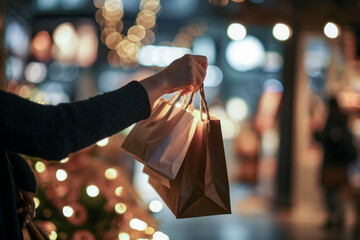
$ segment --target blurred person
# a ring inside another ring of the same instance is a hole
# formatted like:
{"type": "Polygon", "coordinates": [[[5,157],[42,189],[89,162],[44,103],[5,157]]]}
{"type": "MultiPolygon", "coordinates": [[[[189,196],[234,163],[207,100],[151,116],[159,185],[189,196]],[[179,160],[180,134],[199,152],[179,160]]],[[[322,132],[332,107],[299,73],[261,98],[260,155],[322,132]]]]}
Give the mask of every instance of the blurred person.
{"type": "Polygon", "coordinates": [[[254,186],[257,184],[258,170],[258,162],[260,146],[260,138],[258,133],[253,127],[252,123],[248,122],[249,123],[243,123],[241,130],[234,141],[234,153],[236,158],[236,162],[238,166],[236,173],[235,179],[240,182],[246,184],[250,186],[254,186]]]}
{"type": "Polygon", "coordinates": [[[15,240],[23,238],[21,228],[35,217],[35,207],[33,199],[36,188],[36,181],[28,163],[17,154],[22,154],[39,157],[50,160],[60,160],[66,157],[70,153],[75,152],[114,134],[131,125],[150,116],[154,102],[163,95],[176,91],[180,91],[184,94],[190,91],[195,91],[203,82],[206,73],[207,63],[206,56],[186,55],[171,64],[160,72],[141,81],[133,81],[117,90],[93,97],[87,100],[70,103],[65,103],[54,106],[38,104],[5,91],[7,82],[5,72],[6,50],[3,43],[4,23],[5,16],[2,2],[0,24],[0,183],[0,240],[8,239],[15,240]],[[21,195],[26,205],[21,207],[16,205],[20,197],[18,191],[21,195]]]}
{"type": "Polygon", "coordinates": [[[323,148],[323,157],[321,173],[321,183],[325,192],[325,202],[328,215],[327,219],[324,225],[324,229],[329,229],[335,227],[342,227],[344,223],[344,212],[342,208],[342,204],[340,194],[342,190],[346,189],[349,185],[347,176],[349,163],[356,159],[356,148],[353,140],[353,136],[348,126],[348,115],[341,110],[335,97],[331,97],[328,102],[328,113],[324,128],[314,132],[314,136],[317,141],[320,142],[323,148]]]}

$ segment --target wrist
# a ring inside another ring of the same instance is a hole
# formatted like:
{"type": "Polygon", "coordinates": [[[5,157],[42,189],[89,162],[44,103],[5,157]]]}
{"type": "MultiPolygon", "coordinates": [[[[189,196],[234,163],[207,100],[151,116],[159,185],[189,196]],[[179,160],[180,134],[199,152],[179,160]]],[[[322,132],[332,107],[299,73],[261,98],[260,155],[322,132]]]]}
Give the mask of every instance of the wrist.
{"type": "Polygon", "coordinates": [[[145,89],[148,95],[148,96],[151,106],[153,106],[153,105],[157,99],[158,99],[163,95],[167,93],[167,89],[168,89],[164,81],[159,77],[156,75],[151,76],[140,81],[140,83],[145,89]]]}

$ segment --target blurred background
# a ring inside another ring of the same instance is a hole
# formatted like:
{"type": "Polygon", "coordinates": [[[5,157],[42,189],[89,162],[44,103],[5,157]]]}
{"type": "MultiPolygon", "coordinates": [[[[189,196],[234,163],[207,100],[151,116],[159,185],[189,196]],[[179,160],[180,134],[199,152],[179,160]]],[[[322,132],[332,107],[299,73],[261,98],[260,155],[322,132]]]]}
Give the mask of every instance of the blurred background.
{"type": "MultiPolygon", "coordinates": [[[[205,94],[212,114],[221,119],[222,129],[230,186],[232,214],[177,220],[150,185],[141,165],[121,149],[121,144],[131,128],[102,141],[57,163],[28,157],[38,180],[37,207],[37,222],[51,239],[120,239],[188,240],[211,239],[360,239],[360,221],[357,217],[360,212],[360,174],[356,158],[334,165],[345,171],[335,171],[331,176],[343,176],[343,183],[331,188],[324,183],[324,147],[313,135],[325,126],[329,110],[326,100],[335,96],[341,109],[348,117],[348,125],[356,147],[360,137],[360,0],[92,0],[42,0],[22,1],[9,1],[5,25],[5,41],[9,54],[7,62],[8,90],[28,99],[44,104],[54,104],[76,101],[116,89],[133,80],[140,80],[157,72],[174,60],[188,53],[206,55],[209,64],[205,81],[205,94]]],[[[334,140],[345,134],[335,127],[330,134],[334,140]]]]}

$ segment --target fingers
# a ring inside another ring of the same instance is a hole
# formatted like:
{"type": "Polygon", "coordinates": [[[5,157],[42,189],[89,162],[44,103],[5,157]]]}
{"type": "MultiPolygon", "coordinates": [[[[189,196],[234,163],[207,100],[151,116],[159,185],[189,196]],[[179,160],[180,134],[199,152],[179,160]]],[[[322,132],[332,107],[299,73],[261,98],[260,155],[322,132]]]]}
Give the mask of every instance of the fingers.
{"type": "MultiPolygon", "coordinates": [[[[207,63],[207,59],[205,56],[195,55],[190,55],[188,54],[174,61],[167,67],[156,75],[157,82],[160,82],[163,89],[160,91],[164,94],[179,90],[184,91],[184,93],[195,91],[200,87],[203,82],[206,75],[207,63]]],[[[145,86],[146,81],[143,81],[145,86]]]]}
{"type": "Polygon", "coordinates": [[[196,71],[196,74],[194,83],[196,87],[195,89],[197,90],[201,85],[203,82],[206,72],[204,70],[202,71],[198,71],[200,70],[196,71]]]}
{"type": "Polygon", "coordinates": [[[192,55],[193,57],[203,68],[204,69],[206,70],[207,68],[208,63],[207,62],[207,58],[205,56],[197,55],[192,55]]]}
{"type": "Polygon", "coordinates": [[[192,85],[194,86],[194,90],[196,90],[200,87],[204,80],[206,75],[206,67],[203,66],[207,66],[207,61],[206,57],[200,56],[194,56],[195,61],[194,64],[195,72],[194,70],[195,79],[192,80],[192,85]]]}

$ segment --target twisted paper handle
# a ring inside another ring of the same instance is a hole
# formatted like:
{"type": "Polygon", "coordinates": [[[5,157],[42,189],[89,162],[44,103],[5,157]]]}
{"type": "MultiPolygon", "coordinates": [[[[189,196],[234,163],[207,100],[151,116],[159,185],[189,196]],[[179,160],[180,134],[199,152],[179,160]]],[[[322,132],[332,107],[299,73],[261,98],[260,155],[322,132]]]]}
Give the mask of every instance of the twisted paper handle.
{"type": "MultiPolygon", "coordinates": [[[[205,96],[203,84],[202,84],[200,88],[199,89],[201,106],[200,104],[201,110],[201,111],[203,114],[204,112],[208,121],[210,121],[210,117],[209,110],[207,103],[205,99],[205,96]],[[204,111],[205,109],[205,112],[204,111]]],[[[202,120],[204,120],[203,117],[204,117],[202,113],[201,116],[202,120]]]]}

